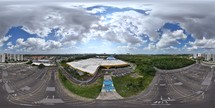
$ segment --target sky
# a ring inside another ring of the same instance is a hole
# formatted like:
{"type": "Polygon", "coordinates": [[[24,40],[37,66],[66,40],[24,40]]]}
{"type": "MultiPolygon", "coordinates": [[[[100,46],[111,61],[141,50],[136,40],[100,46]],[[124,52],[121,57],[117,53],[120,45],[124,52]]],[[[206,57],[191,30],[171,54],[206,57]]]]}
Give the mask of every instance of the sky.
{"type": "Polygon", "coordinates": [[[215,10],[215,0],[183,0],[179,1],[167,0],[107,0],[73,0],[75,1],[67,0],[0,0],[0,53],[42,54],[61,54],[94,53],[110,53],[123,54],[127,53],[136,54],[173,54],[196,53],[215,53],[215,10]]]}

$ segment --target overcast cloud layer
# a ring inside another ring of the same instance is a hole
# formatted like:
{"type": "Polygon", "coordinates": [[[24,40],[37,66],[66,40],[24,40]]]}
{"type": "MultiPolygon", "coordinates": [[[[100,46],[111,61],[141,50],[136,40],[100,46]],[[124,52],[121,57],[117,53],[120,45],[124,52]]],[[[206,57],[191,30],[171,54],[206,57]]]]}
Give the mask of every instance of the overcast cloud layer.
{"type": "Polygon", "coordinates": [[[214,1],[205,1],[205,2],[189,0],[185,2],[173,2],[167,1],[163,2],[149,1],[136,1],[132,2],[128,1],[120,2],[114,2],[108,3],[105,1],[98,2],[94,1],[89,2],[79,1],[75,2],[63,1],[49,2],[48,0],[45,2],[34,2],[33,5],[31,0],[22,0],[22,2],[14,0],[8,1],[0,0],[0,46],[1,52],[22,53],[183,53],[206,52],[215,53],[215,25],[214,21],[215,17],[215,12],[214,1]],[[16,33],[10,29],[13,27],[18,28],[28,33],[30,35],[23,34],[23,36],[14,34],[16,33]],[[166,27],[164,26],[171,23],[171,27],[166,27]],[[6,35],[11,31],[14,35],[6,35]]]}

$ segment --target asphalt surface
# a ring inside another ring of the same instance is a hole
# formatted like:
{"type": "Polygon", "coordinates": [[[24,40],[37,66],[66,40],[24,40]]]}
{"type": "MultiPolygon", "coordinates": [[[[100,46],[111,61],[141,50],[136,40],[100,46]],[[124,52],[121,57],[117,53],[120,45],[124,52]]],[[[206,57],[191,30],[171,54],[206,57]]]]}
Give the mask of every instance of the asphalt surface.
{"type": "MultiPolygon", "coordinates": [[[[61,88],[56,80],[56,68],[51,68],[40,70],[33,70],[36,74],[26,74],[27,77],[23,77],[24,79],[15,80],[8,83],[16,89],[14,94],[21,94],[16,97],[11,98],[11,100],[15,99],[20,98],[16,103],[9,101],[8,96],[13,94],[8,94],[4,87],[4,82],[0,82],[0,108],[27,108],[31,107],[40,108],[69,108],[73,107],[84,108],[123,108],[121,107],[128,108],[214,108],[215,102],[215,76],[213,75],[210,86],[207,87],[203,90],[204,94],[202,99],[198,101],[186,102],[182,101],[188,97],[183,98],[179,101],[167,101],[165,100],[176,99],[182,95],[186,95],[197,91],[202,89],[200,85],[198,87],[199,82],[203,81],[202,77],[204,77],[209,73],[201,71],[209,69],[205,67],[201,67],[197,69],[191,69],[192,71],[187,72],[193,72],[189,75],[185,77],[186,72],[180,72],[180,74],[176,72],[171,74],[161,73],[157,74],[156,79],[148,90],[148,91],[133,98],[129,98],[124,100],[119,100],[105,101],[95,100],[88,102],[78,100],[73,97],[68,96],[61,88]],[[37,102],[47,98],[48,99],[61,99],[64,103],[45,104],[37,103],[37,102]],[[27,86],[31,88],[29,91],[21,91],[20,88],[24,87],[27,86]],[[175,85],[175,82],[182,82],[184,85],[175,85]],[[177,92],[171,92],[175,90],[184,94],[177,94],[177,92]],[[191,85],[190,81],[197,84],[191,85]],[[199,72],[199,76],[195,73],[195,72],[199,72]],[[202,73],[205,75],[201,77],[202,73]],[[191,77],[196,75],[196,77],[191,77]],[[188,89],[193,89],[189,91],[188,89]]],[[[2,79],[2,74],[5,69],[0,69],[0,79],[2,79]]],[[[9,76],[4,79],[10,78],[11,80],[9,71],[9,76]]],[[[197,98],[196,96],[191,98],[197,98]]]]}

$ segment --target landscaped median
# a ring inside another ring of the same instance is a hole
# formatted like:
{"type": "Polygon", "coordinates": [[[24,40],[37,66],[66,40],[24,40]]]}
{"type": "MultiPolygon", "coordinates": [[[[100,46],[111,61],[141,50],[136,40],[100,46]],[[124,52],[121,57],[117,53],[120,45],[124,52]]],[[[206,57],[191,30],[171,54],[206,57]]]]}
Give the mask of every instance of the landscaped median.
{"type": "Polygon", "coordinates": [[[99,94],[101,90],[102,86],[103,78],[96,79],[98,80],[92,84],[88,85],[81,85],[75,84],[67,79],[61,72],[62,71],[58,70],[59,74],[59,77],[61,82],[64,86],[66,88],[73,93],[78,95],[82,97],[93,99],[95,99],[99,94]]]}

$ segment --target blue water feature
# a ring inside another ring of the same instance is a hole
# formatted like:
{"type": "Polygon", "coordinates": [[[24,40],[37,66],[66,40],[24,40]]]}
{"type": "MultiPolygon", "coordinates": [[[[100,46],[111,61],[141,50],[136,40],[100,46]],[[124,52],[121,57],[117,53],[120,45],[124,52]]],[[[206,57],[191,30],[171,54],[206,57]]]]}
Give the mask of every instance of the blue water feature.
{"type": "Polygon", "coordinates": [[[103,81],[104,87],[103,88],[106,92],[110,92],[114,90],[116,88],[114,88],[112,80],[105,80],[103,81]]]}

